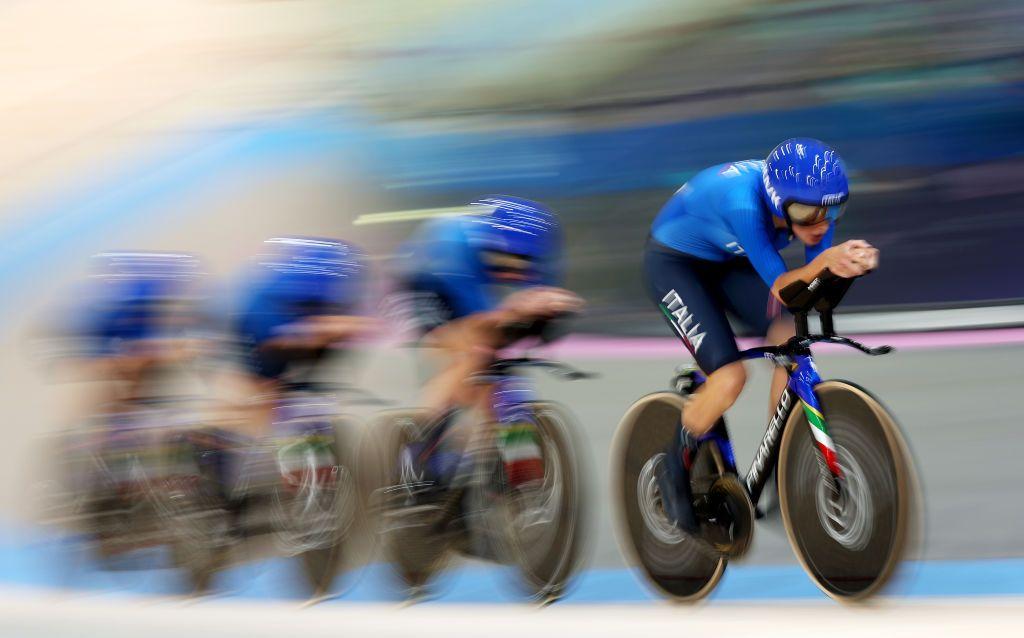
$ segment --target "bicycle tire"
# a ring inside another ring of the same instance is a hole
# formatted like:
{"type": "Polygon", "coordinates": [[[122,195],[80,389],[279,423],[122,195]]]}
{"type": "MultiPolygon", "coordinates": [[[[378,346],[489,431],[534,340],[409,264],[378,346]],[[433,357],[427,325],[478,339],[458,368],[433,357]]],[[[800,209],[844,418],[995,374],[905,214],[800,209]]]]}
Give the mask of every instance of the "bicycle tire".
{"type": "Polygon", "coordinates": [[[566,593],[586,554],[585,535],[580,531],[585,529],[588,514],[587,497],[583,480],[587,475],[582,453],[584,449],[578,435],[579,429],[569,411],[557,403],[545,401],[531,403],[530,409],[541,438],[546,471],[555,470],[545,478],[559,484],[553,486],[558,492],[553,529],[549,524],[542,532],[545,538],[518,538],[515,533],[516,526],[508,520],[501,520],[500,529],[493,529],[492,533],[503,540],[503,553],[509,563],[515,565],[520,585],[530,598],[548,604],[560,598],[566,593]],[[548,459],[549,453],[556,458],[548,459]]]}
{"type": "Polygon", "coordinates": [[[815,387],[832,438],[836,446],[837,459],[846,474],[843,503],[838,509],[829,503],[819,464],[818,455],[806,416],[802,410],[793,411],[781,441],[778,469],[780,509],[789,541],[802,565],[815,584],[828,596],[839,601],[857,601],[867,599],[882,589],[890,580],[909,545],[917,496],[915,473],[908,447],[892,414],[868,391],[848,381],[830,380],[815,387]],[[828,517],[829,507],[834,516],[828,517]]]}
{"type": "MultiPolygon", "coordinates": [[[[676,602],[689,603],[701,600],[714,590],[725,571],[727,560],[724,556],[711,556],[694,541],[681,532],[678,540],[659,539],[641,510],[640,493],[648,482],[645,478],[649,466],[667,446],[679,424],[679,417],[687,399],[672,392],[660,392],[645,396],[634,403],[625,414],[617,428],[611,451],[612,486],[620,548],[630,561],[642,571],[648,584],[656,591],[676,602]]],[[[724,463],[714,446],[703,446],[691,470],[691,480],[695,497],[710,487],[715,476],[725,474],[724,463]]]]}
{"type": "Polygon", "coordinates": [[[340,494],[332,505],[338,528],[331,531],[330,539],[322,541],[321,545],[299,553],[301,571],[313,597],[321,597],[327,594],[338,580],[348,571],[347,558],[345,549],[351,539],[352,530],[357,524],[357,519],[362,513],[357,475],[354,439],[358,431],[356,420],[339,416],[333,422],[334,439],[331,452],[339,469],[337,480],[349,482],[347,490],[349,501],[345,501],[346,486],[339,486],[340,494]]]}
{"type": "Polygon", "coordinates": [[[402,446],[423,434],[426,410],[408,409],[387,411],[378,416],[371,425],[371,432],[383,437],[381,448],[384,454],[385,483],[377,489],[374,508],[386,560],[405,587],[409,598],[421,597],[449,561],[451,554],[449,544],[433,531],[441,509],[434,505],[408,506],[399,494],[387,491],[403,484],[398,460],[402,446]]]}

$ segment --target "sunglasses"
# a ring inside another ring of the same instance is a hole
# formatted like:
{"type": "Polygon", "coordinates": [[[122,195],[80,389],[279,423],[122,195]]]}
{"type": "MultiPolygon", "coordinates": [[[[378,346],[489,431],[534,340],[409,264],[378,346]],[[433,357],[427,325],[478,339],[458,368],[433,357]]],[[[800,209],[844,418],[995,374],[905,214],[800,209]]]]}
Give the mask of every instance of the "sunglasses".
{"type": "Polygon", "coordinates": [[[835,221],[845,213],[846,204],[827,206],[810,205],[794,202],[786,206],[786,212],[790,220],[794,225],[805,226],[810,226],[819,224],[825,221],[835,221]]]}
{"type": "Polygon", "coordinates": [[[482,251],[480,257],[485,266],[492,274],[509,278],[520,279],[526,279],[534,275],[534,262],[527,256],[495,251],[482,251]]]}

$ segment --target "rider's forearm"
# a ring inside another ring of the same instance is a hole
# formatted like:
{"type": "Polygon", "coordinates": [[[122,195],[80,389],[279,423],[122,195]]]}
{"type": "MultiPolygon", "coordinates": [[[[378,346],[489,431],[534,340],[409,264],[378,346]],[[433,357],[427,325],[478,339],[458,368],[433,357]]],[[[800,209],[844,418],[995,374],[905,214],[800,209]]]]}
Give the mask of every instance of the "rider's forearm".
{"type": "Polygon", "coordinates": [[[77,380],[123,380],[137,376],[145,369],[152,366],[156,361],[153,357],[119,355],[115,356],[85,357],[63,362],[60,368],[61,374],[66,375],[68,379],[77,380]]]}
{"type": "Polygon", "coordinates": [[[780,292],[787,286],[797,281],[810,282],[827,267],[827,261],[826,254],[822,253],[809,263],[798,268],[785,272],[776,279],[771,289],[772,295],[781,302],[780,292]]]}
{"type": "Polygon", "coordinates": [[[456,351],[475,350],[481,348],[497,348],[502,345],[503,327],[519,319],[517,314],[507,309],[500,308],[491,311],[478,313],[456,320],[441,328],[434,331],[434,340],[442,347],[456,351]]]}
{"type": "Polygon", "coordinates": [[[308,333],[302,334],[272,337],[264,341],[260,344],[259,349],[265,351],[290,350],[315,349],[324,346],[324,340],[315,335],[308,333]]]}
{"type": "Polygon", "coordinates": [[[311,317],[283,326],[280,334],[265,341],[262,346],[265,349],[312,349],[325,347],[365,335],[374,327],[373,319],[358,316],[326,315],[324,316],[311,317]]]}
{"type": "Polygon", "coordinates": [[[123,364],[114,357],[99,357],[93,358],[84,357],[60,361],[56,369],[62,380],[107,380],[120,377],[123,369],[123,364]]]}

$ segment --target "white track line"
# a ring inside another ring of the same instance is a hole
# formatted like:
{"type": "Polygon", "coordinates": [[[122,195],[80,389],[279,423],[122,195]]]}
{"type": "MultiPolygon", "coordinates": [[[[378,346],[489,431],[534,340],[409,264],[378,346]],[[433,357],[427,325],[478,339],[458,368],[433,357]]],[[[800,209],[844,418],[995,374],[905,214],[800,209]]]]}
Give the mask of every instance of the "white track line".
{"type": "Polygon", "coordinates": [[[243,637],[247,638],[297,636],[305,638],[349,636],[418,638],[471,636],[530,638],[584,636],[588,638],[663,635],[667,632],[701,636],[721,632],[728,636],[843,637],[885,636],[918,637],[1015,634],[1024,624],[1024,601],[1017,598],[976,600],[940,599],[890,602],[851,607],[830,603],[719,604],[677,608],[666,604],[640,605],[558,605],[544,610],[514,605],[425,605],[402,608],[387,604],[342,604],[305,608],[296,603],[215,600],[186,605],[175,599],[129,599],[109,597],[77,597],[51,592],[0,589],[0,637],[57,638],[65,636],[115,638],[180,638],[184,636],[243,637]]]}

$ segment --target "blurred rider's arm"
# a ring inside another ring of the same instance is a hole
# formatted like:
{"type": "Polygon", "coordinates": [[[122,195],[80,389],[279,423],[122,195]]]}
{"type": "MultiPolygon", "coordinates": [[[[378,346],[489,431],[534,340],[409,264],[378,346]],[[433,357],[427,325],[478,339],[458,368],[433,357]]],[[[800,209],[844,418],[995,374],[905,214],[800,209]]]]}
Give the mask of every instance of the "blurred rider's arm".
{"type": "Polygon", "coordinates": [[[260,347],[267,350],[284,349],[316,349],[325,348],[340,343],[361,338],[371,333],[378,325],[374,318],[359,315],[345,314],[325,314],[308,316],[280,327],[277,335],[263,342],[260,347]]]}
{"type": "Polygon", "coordinates": [[[488,354],[507,345],[505,329],[510,326],[582,311],[584,303],[580,297],[565,289],[545,286],[536,286],[519,290],[511,294],[495,309],[472,314],[440,327],[431,332],[431,341],[448,350],[488,354]]]}

